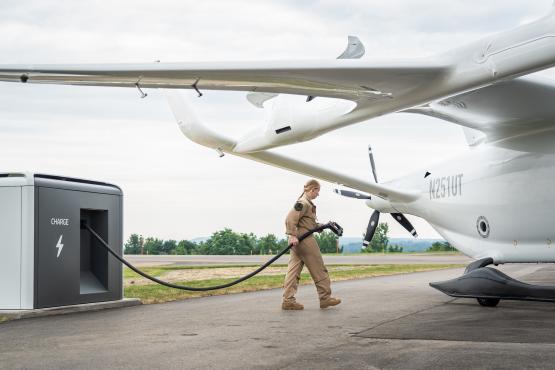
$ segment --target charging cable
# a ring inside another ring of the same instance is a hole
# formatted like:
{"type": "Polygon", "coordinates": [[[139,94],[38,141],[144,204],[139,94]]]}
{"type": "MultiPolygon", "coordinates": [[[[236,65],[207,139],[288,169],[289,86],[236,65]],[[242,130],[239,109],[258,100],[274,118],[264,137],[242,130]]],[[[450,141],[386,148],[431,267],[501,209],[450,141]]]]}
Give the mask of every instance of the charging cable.
{"type": "MultiPolygon", "coordinates": [[[[81,220],[81,229],[85,229],[89,231],[94,238],[99,241],[101,246],[108,252],[122,263],[138,274],[154,282],[167,287],[190,291],[207,291],[221,289],[233,286],[250,278],[261,272],[287,252],[294,245],[290,244],[269,260],[264,264],[254,271],[231,282],[224,284],[208,287],[192,287],[175,284],[158,279],[140,270],[113,251],[106,241],[93,229],[87,224],[86,220],[81,220]]],[[[302,234],[298,239],[300,242],[314,233],[329,229],[338,236],[342,236],[343,230],[336,222],[330,222],[310,230],[302,234]]]]}

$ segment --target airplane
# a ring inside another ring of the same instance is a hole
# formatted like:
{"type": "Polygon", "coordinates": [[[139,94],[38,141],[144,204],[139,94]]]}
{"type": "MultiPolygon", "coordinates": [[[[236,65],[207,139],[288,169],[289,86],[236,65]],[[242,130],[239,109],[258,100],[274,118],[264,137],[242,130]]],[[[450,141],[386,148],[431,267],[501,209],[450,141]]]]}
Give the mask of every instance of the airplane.
{"type": "Polygon", "coordinates": [[[371,241],[381,213],[389,213],[415,237],[416,232],[404,214],[422,217],[455,248],[474,259],[460,278],[429,284],[450,296],[476,298],[482,306],[496,306],[501,299],[555,301],[555,287],[542,287],[522,283],[489,266],[510,263],[555,263],[555,195],[553,191],[555,159],[555,105],[551,101],[555,93],[555,81],[526,75],[555,66],[555,6],[548,14],[537,20],[428,58],[393,60],[363,60],[364,46],[357,37],[349,37],[347,49],[336,59],[292,61],[180,63],[44,65],[0,65],[0,81],[136,88],[143,98],[143,88],[163,89],[182,133],[192,141],[217,151],[220,155],[229,154],[318,178],[339,185],[338,194],[363,200],[372,210],[364,243],[371,241]],[[431,166],[391,181],[379,183],[371,149],[369,153],[373,182],[321,166],[303,162],[275,152],[273,148],[305,142],[343,127],[395,112],[420,114],[438,118],[462,126],[469,148],[467,152],[442,164],[431,166]],[[228,90],[248,92],[247,98],[255,107],[272,110],[268,122],[236,140],[206,127],[197,117],[190,102],[179,94],[178,89],[193,89],[201,96],[205,90],[228,90]]]}

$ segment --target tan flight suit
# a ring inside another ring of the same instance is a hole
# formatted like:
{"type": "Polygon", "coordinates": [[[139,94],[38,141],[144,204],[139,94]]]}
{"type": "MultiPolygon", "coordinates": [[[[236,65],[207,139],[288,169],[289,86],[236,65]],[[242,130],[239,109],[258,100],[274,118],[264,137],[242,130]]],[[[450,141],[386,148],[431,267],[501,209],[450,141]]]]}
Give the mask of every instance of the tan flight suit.
{"type": "MultiPolygon", "coordinates": [[[[327,269],[324,264],[320,249],[315,238],[312,234],[290,250],[290,257],[284,284],[284,291],[283,296],[284,302],[295,302],[295,296],[303,267],[305,263],[315,284],[320,300],[324,300],[330,297],[331,293],[331,284],[327,269]]],[[[316,220],[316,207],[304,194],[297,202],[288,214],[286,218],[286,234],[298,237],[309,230],[319,226],[316,220]]]]}

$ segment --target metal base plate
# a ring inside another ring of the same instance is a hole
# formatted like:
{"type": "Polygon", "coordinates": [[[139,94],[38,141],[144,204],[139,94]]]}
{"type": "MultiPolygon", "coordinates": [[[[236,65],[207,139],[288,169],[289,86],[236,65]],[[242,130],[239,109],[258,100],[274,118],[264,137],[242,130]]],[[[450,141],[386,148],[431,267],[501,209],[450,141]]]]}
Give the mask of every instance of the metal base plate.
{"type": "Polygon", "coordinates": [[[66,306],[27,310],[0,310],[0,322],[19,319],[40,317],[47,316],[60,315],[81,312],[94,311],[106,309],[128,307],[140,305],[142,304],[139,298],[127,298],[115,301],[99,302],[66,306]]]}

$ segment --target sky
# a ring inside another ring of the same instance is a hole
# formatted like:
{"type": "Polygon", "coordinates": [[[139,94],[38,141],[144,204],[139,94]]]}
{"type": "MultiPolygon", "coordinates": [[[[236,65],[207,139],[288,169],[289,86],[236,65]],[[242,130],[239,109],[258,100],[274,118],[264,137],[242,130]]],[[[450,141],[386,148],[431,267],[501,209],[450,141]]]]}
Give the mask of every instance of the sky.
{"type": "MultiPolygon", "coordinates": [[[[434,55],[480,38],[539,18],[550,10],[553,0],[485,0],[474,2],[454,0],[322,1],[191,1],[187,0],[131,1],[21,1],[3,0],[0,15],[0,64],[154,62],[326,59],[333,59],[345,49],[348,35],[357,35],[366,47],[365,59],[408,58],[434,55]]],[[[181,134],[160,90],[147,89],[148,97],[142,100],[135,89],[41,85],[0,83],[0,172],[23,170],[91,179],[117,184],[124,190],[124,238],[134,233],[166,239],[193,239],[226,228],[261,236],[270,233],[283,237],[285,216],[301,192],[307,177],[228,155],[222,158],[214,151],[191,142],[181,134]]],[[[310,142],[279,148],[278,152],[371,180],[366,146],[372,144],[380,181],[386,181],[465,153],[468,149],[460,127],[428,117],[399,113],[373,119],[325,135],[310,142]]],[[[201,99],[189,91],[185,91],[208,126],[234,138],[265,121],[265,112],[252,106],[241,92],[206,91],[201,99]]],[[[336,220],[344,227],[346,236],[362,236],[372,211],[361,201],[339,197],[333,193],[333,184],[323,183],[320,197],[316,201],[320,221],[336,220]]],[[[439,235],[422,219],[409,216],[421,238],[435,238],[439,235]]],[[[410,237],[408,233],[385,214],[380,221],[390,221],[390,237],[410,237]]]]}

